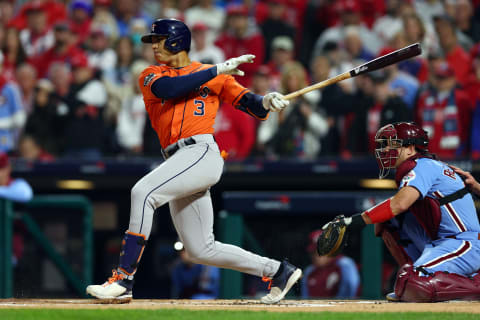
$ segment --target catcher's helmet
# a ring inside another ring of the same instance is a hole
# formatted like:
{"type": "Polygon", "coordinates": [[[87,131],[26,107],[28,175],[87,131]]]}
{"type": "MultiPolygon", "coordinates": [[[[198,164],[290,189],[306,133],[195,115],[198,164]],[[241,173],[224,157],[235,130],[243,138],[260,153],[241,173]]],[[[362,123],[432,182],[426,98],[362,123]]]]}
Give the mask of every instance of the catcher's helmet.
{"type": "Polygon", "coordinates": [[[189,29],[186,24],[181,21],[174,19],[156,19],[152,24],[151,29],[151,33],[142,36],[141,40],[145,43],[152,43],[152,36],[162,36],[166,37],[165,48],[173,53],[176,53],[185,50],[189,53],[191,41],[191,33],[189,29]]]}
{"type": "Polygon", "coordinates": [[[424,153],[428,151],[428,136],[426,131],[416,124],[412,122],[399,122],[387,125],[379,129],[376,134],[375,139],[376,144],[375,155],[380,169],[379,178],[383,178],[388,174],[390,169],[395,167],[396,162],[399,156],[398,148],[413,145],[420,152],[424,153]]]}

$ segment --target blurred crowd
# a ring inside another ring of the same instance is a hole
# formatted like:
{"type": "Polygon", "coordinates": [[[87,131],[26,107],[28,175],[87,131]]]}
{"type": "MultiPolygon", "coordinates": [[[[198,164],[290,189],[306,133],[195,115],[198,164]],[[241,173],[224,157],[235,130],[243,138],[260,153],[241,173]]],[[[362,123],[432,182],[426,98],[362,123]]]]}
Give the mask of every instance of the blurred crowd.
{"type": "Polygon", "coordinates": [[[324,156],[340,156],[345,159],[370,154],[374,150],[373,136],[380,126],[397,121],[414,120],[429,132],[431,151],[444,159],[460,157],[480,159],[480,0],[230,0],[89,0],[45,0],[23,1],[0,0],[0,151],[31,160],[48,161],[58,158],[96,160],[106,156],[160,156],[160,145],[148,119],[137,81],[139,73],[148,65],[156,63],[150,46],[140,43],[141,35],[149,32],[152,21],[158,18],[175,18],[185,21],[192,31],[191,59],[214,64],[249,52],[256,56],[255,63],[240,66],[245,73],[238,81],[259,95],[275,90],[286,94],[349,70],[367,61],[414,43],[420,43],[423,50],[421,55],[390,67],[338,83],[295,99],[283,112],[271,114],[268,120],[261,123],[229,105],[221,105],[215,126],[216,141],[228,152],[230,160],[242,160],[249,157],[312,159],[324,156]]]}

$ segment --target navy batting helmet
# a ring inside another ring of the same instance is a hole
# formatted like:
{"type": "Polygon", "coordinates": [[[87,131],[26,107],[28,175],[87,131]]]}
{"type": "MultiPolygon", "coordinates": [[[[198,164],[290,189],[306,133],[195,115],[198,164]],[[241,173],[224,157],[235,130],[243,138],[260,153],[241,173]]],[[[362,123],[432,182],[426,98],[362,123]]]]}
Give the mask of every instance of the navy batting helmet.
{"type": "Polygon", "coordinates": [[[151,33],[145,35],[141,37],[142,42],[147,43],[152,43],[152,36],[161,36],[166,37],[165,46],[166,49],[174,53],[176,53],[185,50],[188,52],[190,50],[191,38],[191,33],[188,27],[181,21],[174,19],[158,19],[154,21],[151,27],[151,33]]]}

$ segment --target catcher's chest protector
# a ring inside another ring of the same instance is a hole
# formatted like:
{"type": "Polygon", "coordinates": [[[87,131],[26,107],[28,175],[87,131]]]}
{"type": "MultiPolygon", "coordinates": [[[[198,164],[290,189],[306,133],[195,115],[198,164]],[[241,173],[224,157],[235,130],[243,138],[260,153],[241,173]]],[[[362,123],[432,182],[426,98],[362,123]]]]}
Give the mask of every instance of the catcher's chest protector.
{"type": "MultiPolygon", "coordinates": [[[[424,229],[428,236],[433,240],[437,239],[437,235],[441,219],[441,209],[438,200],[430,197],[426,197],[423,199],[417,200],[409,209],[416,218],[419,223],[424,229]]],[[[397,168],[395,178],[398,187],[400,185],[401,181],[405,175],[409,173],[416,165],[416,159],[423,157],[422,155],[416,154],[405,161],[397,168]]]]}

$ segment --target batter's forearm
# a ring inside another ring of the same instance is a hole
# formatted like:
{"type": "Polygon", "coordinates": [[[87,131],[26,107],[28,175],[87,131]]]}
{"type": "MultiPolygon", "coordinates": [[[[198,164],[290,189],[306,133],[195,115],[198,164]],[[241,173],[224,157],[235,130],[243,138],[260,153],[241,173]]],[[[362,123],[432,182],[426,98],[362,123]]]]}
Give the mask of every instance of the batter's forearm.
{"type": "Polygon", "coordinates": [[[166,99],[171,99],[178,98],[184,96],[210,80],[217,76],[217,67],[213,67],[208,69],[186,75],[175,77],[163,77],[156,80],[154,82],[151,86],[151,90],[154,95],[159,98],[166,99]]]}
{"type": "Polygon", "coordinates": [[[255,117],[261,120],[265,120],[267,117],[269,111],[264,108],[262,102],[263,96],[251,93],[252,92],[248,92],[239,100],[239,104],[235,106],[238,109],[245,112],[250,115],[255,117]]]}

